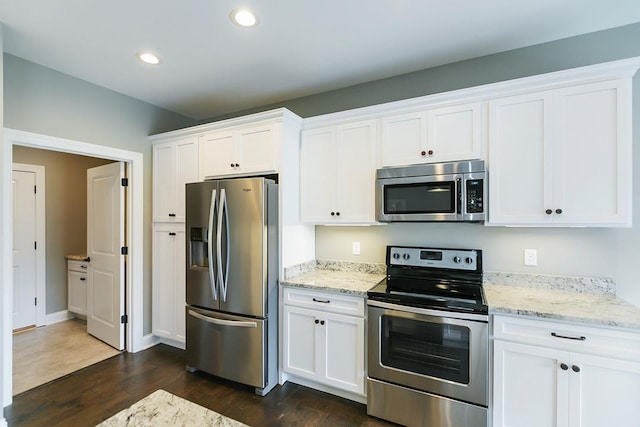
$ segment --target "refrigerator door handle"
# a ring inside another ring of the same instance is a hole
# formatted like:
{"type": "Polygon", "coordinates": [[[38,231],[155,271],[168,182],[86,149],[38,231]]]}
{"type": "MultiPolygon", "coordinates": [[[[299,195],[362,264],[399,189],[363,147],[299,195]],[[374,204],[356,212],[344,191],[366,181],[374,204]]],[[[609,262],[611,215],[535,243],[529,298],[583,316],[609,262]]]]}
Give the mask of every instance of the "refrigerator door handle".
{"type": "Polygon", "coordinates": [[[228,279],[229,257],[230,247],[228,215],[228,206],[226,196],[226,190],[221,188],[220,205],[218,212],[217,237],[218,261],[218,275],[223,301],[226,302],[228,279]],[[222,258],[222,229],[223,219],[224,219],[226,239],[226,262],[223,267],[222,258]]]}
{"type": "Polygon", "coordinates": [[[191,310],[187,312],[194,317],[207,322],[218,325],[227,326],[249,328],[257,328],[257,323],[250,321],[239,321],[219,319],[206,316],[191,310]]]}
{"type": "Polygon", "coordinates": [[[210,206],[208,228],[207,234],[208,240],[207,244],[208,258],[208,267],[211,290],[214,300],[217,300],[217,285],[214,267],[215,261],[213,257],[213,236],[215,216],[217,204],[217,189],[212,190],[210,206]]]}

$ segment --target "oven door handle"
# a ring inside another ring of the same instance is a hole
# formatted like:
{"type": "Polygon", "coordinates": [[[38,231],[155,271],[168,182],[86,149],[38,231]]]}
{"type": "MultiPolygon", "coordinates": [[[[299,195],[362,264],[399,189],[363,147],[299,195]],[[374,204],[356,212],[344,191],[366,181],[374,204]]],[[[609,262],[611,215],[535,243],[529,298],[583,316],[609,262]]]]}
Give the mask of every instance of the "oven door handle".
{"type": "Polygon", "coordinates": [[[367,304],[368,306],[391,310],[407,312],[441,318],[477,321],[479,322],[488,323],[489,314],[464,313],[420,308],[393,303],[390,303],[374,300],[367,299],[367,304]]]}

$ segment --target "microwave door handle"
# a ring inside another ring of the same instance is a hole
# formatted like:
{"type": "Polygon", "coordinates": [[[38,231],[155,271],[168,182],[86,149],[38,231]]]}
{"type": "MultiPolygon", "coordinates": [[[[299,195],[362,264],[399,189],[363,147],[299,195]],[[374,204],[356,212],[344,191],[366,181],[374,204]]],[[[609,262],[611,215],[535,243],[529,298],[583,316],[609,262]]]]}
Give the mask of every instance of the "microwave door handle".
{"type": "Polygon", "coordinates": [[[456,190],[457,194],[456,207],[456,213],[458,217],[460,217],[464,214],[463,209],[464,208],[463,201],[463,190],[462,179],[458,178],[456,180],[456,190]]]}

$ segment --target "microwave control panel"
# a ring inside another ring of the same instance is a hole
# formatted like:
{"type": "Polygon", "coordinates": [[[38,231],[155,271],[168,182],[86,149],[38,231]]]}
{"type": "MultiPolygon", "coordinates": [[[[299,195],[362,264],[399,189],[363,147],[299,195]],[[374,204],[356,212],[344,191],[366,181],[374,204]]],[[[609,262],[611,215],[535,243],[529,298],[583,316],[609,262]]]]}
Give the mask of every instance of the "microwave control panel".
{"type": "Polygon", "coordinates": [[[466,187],[466,213],[484,213],[484,179],[469,179],[465,181],[466,187]]]}

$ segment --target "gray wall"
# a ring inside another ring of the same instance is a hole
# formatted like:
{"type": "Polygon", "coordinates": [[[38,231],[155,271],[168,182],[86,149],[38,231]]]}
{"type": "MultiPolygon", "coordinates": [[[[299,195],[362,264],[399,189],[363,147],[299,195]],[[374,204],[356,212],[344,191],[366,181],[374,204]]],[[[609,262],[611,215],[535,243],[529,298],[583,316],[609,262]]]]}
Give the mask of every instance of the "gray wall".
{"type": "Polygon", "coordinates": [[[151,148],[148,135],[193,125],[193,121],[185,117],[38,65],[4,53],[4,127],[143,153],[144,175],[144,208],[144,322],[143,333],[151,333],[151,148]]]}
{"type": "Polygon", "coordinates": [[[109,160],[30,148],[13,146],[13,162],[18,163],[45,166],[45,193],[46,261],[46,315],[67,309],[67,272],[65,256],[71,254],[86,254],[87,225],[87,186],[86,173],[87,169],[113,162],[109,160]]]}
{"type": "MultiPolygon", "coordinates": [[[[562,275],[570,275],[613,278],[618,283],[618,295],[640,305],[640,221],[640,186],[634,186],[634,227],[630,229],[563,229],[486,227],[467,224],[397,224],[367,227],[316,227],[316,255],[318,259],[331,259],[384,262],[384,249],[387,244],[443,245],[485,249],[485,266],[486,270],[562,275]],[[523,248],[538,249],[538,266],[526,268],[523,264],[523,248]],[[354,240],[361,242],[361,256],[351,255],[351,244],[354,240]]],[[[631,57],[640,56],[640,23],[469,60],[355,86],[344,89],[288,101],[276,106],[285,106],[303,117],[312,116],[511,79],[631,57]]],[[[635,77],[634,82],[634,147],[640,143],[640,77],[635,77]]],[[[640,159],[637,148],[634,152],[634,182],[637,182],[640,159]]],[[[250,110],[251,112],[276,107],[271,105],[250,110]]]]}

